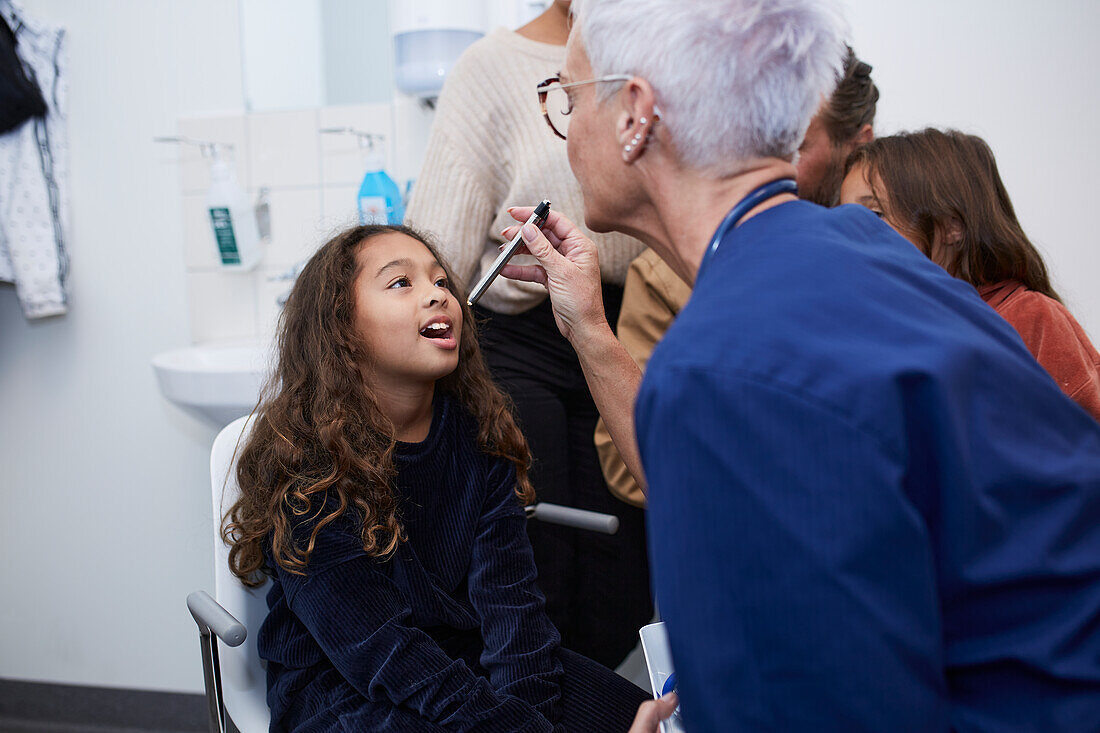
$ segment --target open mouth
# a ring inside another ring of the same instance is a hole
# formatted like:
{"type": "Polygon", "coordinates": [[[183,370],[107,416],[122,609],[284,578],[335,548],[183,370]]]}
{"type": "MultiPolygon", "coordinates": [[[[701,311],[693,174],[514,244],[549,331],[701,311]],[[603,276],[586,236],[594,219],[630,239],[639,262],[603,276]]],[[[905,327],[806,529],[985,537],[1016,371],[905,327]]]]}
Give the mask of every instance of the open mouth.
{"type": "Polygon", "coordinates": [[[448,339],[452,338],[452,329],[451,324],[444,322],[431,323],[424,327],[419,332],[421,336],[431,339],[448,339]]]}

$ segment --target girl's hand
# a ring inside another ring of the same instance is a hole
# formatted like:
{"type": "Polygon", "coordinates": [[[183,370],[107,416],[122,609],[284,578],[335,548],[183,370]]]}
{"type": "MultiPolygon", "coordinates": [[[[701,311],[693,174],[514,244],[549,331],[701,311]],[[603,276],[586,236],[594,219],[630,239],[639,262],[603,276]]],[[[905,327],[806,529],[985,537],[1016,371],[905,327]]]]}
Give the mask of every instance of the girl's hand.
{"type": "MultiPolygon", "coordinates": [[[[557,326],[565,338],[571,341],[594,329],[608,328],[602,298],[602,288],[596,246],[563,214],[551,210],[541,231],[532,225],[524,226],[523,239],[525,244],[516,254],[530,254],[538,259],[539,265],[505,265],[501,274],[511,279],[542,283],[548,290],[557,326]]],[[[519,222],[525,222],[533,212],[533,207],[515,207],[509,209],[510,215],[519,222]]],[[[504,229],[503,235],[508,241],[520,230],[520,223],[504,229]]]]}

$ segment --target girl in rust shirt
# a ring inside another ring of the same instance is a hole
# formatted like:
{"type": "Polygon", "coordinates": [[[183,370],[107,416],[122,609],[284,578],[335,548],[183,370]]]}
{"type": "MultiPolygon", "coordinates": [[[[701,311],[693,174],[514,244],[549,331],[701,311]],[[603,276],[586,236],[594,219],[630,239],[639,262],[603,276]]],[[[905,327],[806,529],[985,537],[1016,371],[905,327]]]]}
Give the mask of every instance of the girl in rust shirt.
{"type": "Polygon", "coordinates": [[[861,204],[871,209],[950,274],[975,286],[982,298],[1015,328],[1032,354],[1069,396],[1100,422],[1100,355],[1051,285],[1045,263],[1020,226],[989,146],[979,137],[958,132],[930,129],[878,139],[856,150],[849,159],[840,202],[861,204]]]}

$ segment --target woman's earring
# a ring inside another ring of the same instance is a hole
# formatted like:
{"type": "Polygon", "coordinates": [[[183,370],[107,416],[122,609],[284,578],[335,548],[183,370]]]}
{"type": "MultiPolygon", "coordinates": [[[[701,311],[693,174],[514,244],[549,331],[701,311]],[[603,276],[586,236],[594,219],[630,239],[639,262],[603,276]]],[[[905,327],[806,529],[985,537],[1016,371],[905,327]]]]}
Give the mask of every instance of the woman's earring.
{"type": "Polygon", "coordinates": [[[632,138],[631,142],[624,146],[623,151],[623,156],[624,160],[628,159],[630,154],[635,148],[639,146],[643,139],[643,135],[640,133],[636,133],[632,138]]]}

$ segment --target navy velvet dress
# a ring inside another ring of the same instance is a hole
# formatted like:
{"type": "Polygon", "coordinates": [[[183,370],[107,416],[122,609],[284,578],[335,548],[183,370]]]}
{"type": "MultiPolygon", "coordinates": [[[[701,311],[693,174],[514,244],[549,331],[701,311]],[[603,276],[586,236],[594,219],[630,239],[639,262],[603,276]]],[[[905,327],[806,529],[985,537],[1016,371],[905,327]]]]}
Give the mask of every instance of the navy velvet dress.
{"type": "Polygon", "coordinates": [[[362,517],[352,510],[320,531],[304,576],[276,567],[268,598],[269,614],[257,637],[260,656],[268,662],[268,699],[274,731],[409,731],[432,730],[493,731],[626,731],[645,693],[604,667],[559,647],[560,636],[545,614],[521,506],[515,492],[515,472],[510,462],[481,453],[476,444],[476,422],[455,401],[439,396],[428,439],[418,444],[400,444],[395,458],[401,517],[408,538],[390,559],[380,560],[364,554],[360,532],[362,517]]]}

